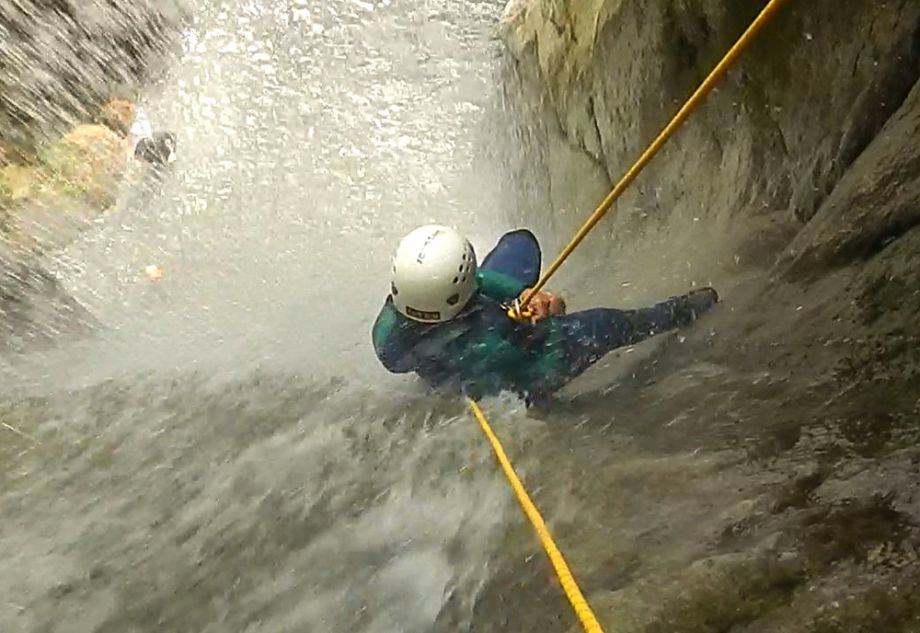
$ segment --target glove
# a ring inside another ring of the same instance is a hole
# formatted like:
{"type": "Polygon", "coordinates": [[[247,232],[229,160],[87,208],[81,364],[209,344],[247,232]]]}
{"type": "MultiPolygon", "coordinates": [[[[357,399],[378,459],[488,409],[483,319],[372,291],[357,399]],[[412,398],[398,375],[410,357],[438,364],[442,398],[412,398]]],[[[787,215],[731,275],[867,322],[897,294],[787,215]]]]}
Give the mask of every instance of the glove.
{"type": "MultiPolygon", "coordinates": [[[[533,324],[540,322],[549,316],[560,316],[566,314],[566,305],[564,300],[560,297],[546,291],[540,291],[531,298],[526,308],[530,313],[530,319],[533,324]]],[[[525,289],[518,298],[522,299],[529,291],[529,289],[525,289]]]]}

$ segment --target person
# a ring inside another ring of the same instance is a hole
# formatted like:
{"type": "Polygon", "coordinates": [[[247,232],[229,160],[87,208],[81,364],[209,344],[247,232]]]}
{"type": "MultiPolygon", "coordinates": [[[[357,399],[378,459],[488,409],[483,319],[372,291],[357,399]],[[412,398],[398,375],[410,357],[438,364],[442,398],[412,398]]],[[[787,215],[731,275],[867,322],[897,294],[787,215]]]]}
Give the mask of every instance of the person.
{"type": "Polygon", "coordinates": [[[451,227],[429,224],[412,231],[400,241],[393,260],[390,292],[372,328],[373,347],[382,365],[392,373],[415,373],[434,390],[458,393],[477,399],[507,390],[523,398],[528,405],[547,403],[549,396],[616,348],[635,344],[652,336],[690,323],[718,303],[717,291],[708,287],[641,309],[595,308],[566,315],[565,301],[549,292],[539,292],[527,306],[531,318],[523,322],[508,317],[508,307],[537,283],[541,267],[541,251],[535,235],[524,228],[504,234],[478,267],[476,253],[468,240],[451,227]]]}
{"type": "Polygon", "coordinates": [[[155,131],[143,110],[137,109],[135,118],[129,132],[129,140],[132,156],[156,167],[163,167],[173,163],[176,159],[176,139],[173,133],[166,131],[155,131]]]}

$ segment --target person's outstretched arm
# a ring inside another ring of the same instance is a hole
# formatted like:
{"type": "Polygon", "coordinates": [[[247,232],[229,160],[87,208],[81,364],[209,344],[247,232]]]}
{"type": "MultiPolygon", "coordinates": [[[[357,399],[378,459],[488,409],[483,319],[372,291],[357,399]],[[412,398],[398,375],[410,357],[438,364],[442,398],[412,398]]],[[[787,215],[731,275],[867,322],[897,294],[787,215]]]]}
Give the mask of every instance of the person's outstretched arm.
{"type": "Polygon", "coordinates": [[[564,366],[554,368],[532,386],[532,393],[550,393],[581,373],[607,354],[617,348],[636,344],[657,334],[667,332],[688,324],[713,307],[718,300],[718,294],[712,288],[705,288],[685,295],[673,297],[650,307],[630,310],[622,310],[611,308],[596,308],[546,320],[535,327],[536,331],[546,333],[543,354],[547,361],[554,359],[560,360],[564,366]]]}

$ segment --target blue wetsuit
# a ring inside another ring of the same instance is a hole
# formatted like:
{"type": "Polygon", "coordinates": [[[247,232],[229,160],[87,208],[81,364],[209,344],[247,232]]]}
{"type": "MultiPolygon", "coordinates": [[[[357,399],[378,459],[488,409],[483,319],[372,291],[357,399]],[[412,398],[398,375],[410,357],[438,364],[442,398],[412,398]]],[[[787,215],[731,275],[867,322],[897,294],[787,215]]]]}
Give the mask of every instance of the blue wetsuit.
{"type": "Polygon", "coordinates": [[[374,325],[372,336],[376,353],[384,366],[393,373],[415,372],[435,389],[461,393],[477,398],[509,390],[531,401],[543,399],[577,376],[610,351],[690,322],[713,305],[717,299],[715,292],[677,296],[648,308],[633,310],[597,308],[562,316],[551,316],[535,325],[518,323],[509,318],[503,305],[537,282],[541,264],[541,252],[536,238],[528,230],[517,230],[504,235],[483,261],[477,275],[478,291],[457,317],[444,323],[428,324],[412,321],[397,311],[388,297],[374,325]]]}

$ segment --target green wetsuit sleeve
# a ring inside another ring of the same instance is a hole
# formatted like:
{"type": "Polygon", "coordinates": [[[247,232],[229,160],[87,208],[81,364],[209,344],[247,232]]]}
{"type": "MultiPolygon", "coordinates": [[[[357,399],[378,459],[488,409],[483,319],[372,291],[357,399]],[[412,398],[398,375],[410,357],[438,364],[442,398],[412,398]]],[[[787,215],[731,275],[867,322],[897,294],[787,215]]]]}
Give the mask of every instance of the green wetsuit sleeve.
{"type": "Polygon", "coordinates": [[[401,316],[395,308],[390,298],[388,298],[377,317],[372,330],[372,340],[377,357],[386,369],[393,373],[404,373],[416,370],[414,355],[411,350],[411,339],[406,336],[405,327],[401,316]]]}
{"type": "Polygon", "coordinates": [[[500,302],[504,302],[512,300],[518,297],[525,289],[525,285],[521,282],[513,277],[493,270],[486,269],[477,271],[477,278],[479,290],[482,294],[492,299],[500,302]]]}

